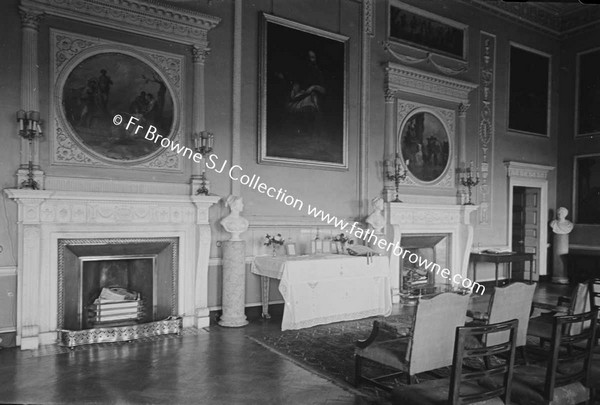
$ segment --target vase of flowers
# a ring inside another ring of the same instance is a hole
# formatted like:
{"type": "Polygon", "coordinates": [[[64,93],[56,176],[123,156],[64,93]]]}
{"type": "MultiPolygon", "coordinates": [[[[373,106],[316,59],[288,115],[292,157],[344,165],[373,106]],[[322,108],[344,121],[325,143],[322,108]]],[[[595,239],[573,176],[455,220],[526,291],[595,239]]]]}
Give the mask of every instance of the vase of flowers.
{"type": "Polygon", "coordinates": [[[348,245],[353,245],[354,241],[349,239],[344,233],[339,233],[341,234],[333,236],[333,241],[335,242],[338,249],[338,253],[343,254],[347,254],[347,253],[346,249],[348,245]]]}
{"type": "Polygon", "coordinates": [[[268,234],[266,234],[264,242],[265,247],[266,246],[272,246],[273,252],[272,250],[272,255],[274,258],[277,254],[277,248],[278,246],[282,246],[284,243],[284,239],[281,234],[277,234],[276,236],[272,236],[268,234]]]}

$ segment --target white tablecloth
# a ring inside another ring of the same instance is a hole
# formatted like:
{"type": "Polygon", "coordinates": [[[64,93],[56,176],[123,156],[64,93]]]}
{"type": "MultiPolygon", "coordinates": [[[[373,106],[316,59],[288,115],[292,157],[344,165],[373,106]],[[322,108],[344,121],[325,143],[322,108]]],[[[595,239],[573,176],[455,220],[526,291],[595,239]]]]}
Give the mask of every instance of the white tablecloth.
{"type": "Polygon", "coordinates": [[[341,255],[324,255],[320,256],[256,257],[252,266],[252,273],[281,280],[279,289],[285,301],[282,330],[306,328],[316,325],[380,315],[388,316],[392,311],[390,274],[388,257],[378,256],[370,258],[341,255]]]}

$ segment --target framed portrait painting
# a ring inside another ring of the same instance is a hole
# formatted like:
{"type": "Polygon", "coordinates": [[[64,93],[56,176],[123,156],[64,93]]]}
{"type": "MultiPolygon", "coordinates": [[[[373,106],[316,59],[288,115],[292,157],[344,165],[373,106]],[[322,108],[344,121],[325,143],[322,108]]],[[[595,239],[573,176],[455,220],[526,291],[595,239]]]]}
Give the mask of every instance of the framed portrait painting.
{"type": "Polygon", "coordinates": [[[576,136],[591,136],[600,134],[600,103],[600,73],[600,47],[596,49],[580,53],[577,56],[576,117],[576,136]]]}
{"type": "Polygon", "coordinates": [[[519,45],[511,43],[510,50],[509,89],[509,105],[508,128],[513,131],[534,135],[549,136],[550,104],[550,55],[519,45]]]}
{"type": "Polygon", "coordinates": [[[447,129],[442,120],[432,111],[421,108],[413,111],[405,120],[400,130],[400,147],[402,159],[408,171],[418,183],[434,183],[444,175],[449,165],[451,154],[451,140],[447,129]]]}
{"type": "Polygon", "coordinates": [[[574,218],[576,223],[587,224],[600,224],[600,154],[591,154],[587,155],[575,156],[574,161],[574,183],[573,206],[575,209],[574,218]]]}
{"type": "Polygon", "coordinates": [[[264,163],[339,169],[348,169],[347,154],[347,62],[346,51],[347,37],[267,14],[262,15],[259,101],[260,121],[259,163],[264,163]]]}
{"type": "Polygon", "coordinates": [[[467,26],[463,24],[428,12],[398,1],[391,1],[389,6],[388,23],[388,36],[391,41],[416,47],[427,51],[461,60],[467,60],[467,26]]]}

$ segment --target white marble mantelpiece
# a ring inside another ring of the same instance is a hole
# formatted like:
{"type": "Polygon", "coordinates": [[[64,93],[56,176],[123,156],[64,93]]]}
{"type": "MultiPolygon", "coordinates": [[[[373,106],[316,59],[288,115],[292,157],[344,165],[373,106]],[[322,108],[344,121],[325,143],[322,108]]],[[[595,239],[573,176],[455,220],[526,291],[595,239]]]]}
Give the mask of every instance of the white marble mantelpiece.
{"type": "Polygon", "coordinates": [[[18,203],[18,266],[17,343],[23,350],[37,348],[39,344],[47,344],[56,342],[58,289],[57,248],[59,239],[178,237],[179,241],[178,315],[183,318],[184,327],[194,326],[201,327],[209,325],[208,292],[208,264],[211,235],[208,212],[210,207],[220,199],[216,196],[203,196],[63,191],[42,190],[6,189],[5,194],[18,203]]]}
{"type": "MultiPolygon", "coordinates": [[[[422,204],[410,203],[387,203],[389,223],[392,229],[393,244],[398,243],[402,246],[402,234],[448,234],[450,238],[450,246],[449,269],[453,275],[458,273],[463,277],[467,277],[468,263],[473,237],[473,228],[470,222],[470,214],[478,209],[478,206],[471,205],[422,204]]],[[[400,286],[400,259],[398,255],[390,254],[390,267],[392,274],[392,293],[397,303],[400,286]]]]}

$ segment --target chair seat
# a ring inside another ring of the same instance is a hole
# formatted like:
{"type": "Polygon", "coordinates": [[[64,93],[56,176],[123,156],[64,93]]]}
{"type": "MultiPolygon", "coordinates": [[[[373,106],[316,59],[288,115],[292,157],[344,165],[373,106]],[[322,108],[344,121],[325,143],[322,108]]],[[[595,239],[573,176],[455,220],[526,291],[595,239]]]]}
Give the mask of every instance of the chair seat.
{"type": "MultiPolygon", "coordinates": [[[[443,379],[426,381],[419,384],[415,384],[406,386],[400,386],[394,389],[391,393],[391,403],[401,405],[447,405],[448,403],[450,381],[448,377],[443,379]]],[[[466,383],[461,384],[461,395],[469,395],[483,392],[484,388],[480,385],[472,382],[466,383]]],[[[480,405],[503,405],[504,403],[501,399],[497,398],[491,399],[474,403],[480,405]]]]}
{"type": "Polygon", "coordinates": [[[374,343],[364,348],[356,348],[355,353],[356,355],[387,366],[403,371],[407,370],[407,365],[404,361],[409,345],[409,339],[405,338],[398,338],[374,343]]]}
{"type": "Polygon", "coordinates": [[[546,401],[543,396],[543,391],[546,378],[547,368],[533,365],[527,366],[518,366],[514,368],[511,401],[518,405],[542,405],[546,404],[561,405],[574,405],[589,400],[589,389],[578,382],[555,388],[554,393],[554,397],[551,402],[546,401]]]}

